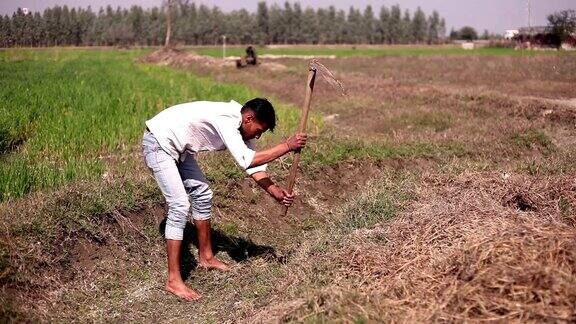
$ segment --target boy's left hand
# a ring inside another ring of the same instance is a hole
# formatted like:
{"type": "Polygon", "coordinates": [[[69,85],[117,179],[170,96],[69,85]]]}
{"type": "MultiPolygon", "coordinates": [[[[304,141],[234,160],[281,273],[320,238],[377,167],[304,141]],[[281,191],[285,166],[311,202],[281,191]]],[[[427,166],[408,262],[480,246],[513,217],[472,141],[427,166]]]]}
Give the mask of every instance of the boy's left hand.
{"type": "Polygon", "coordinates": [[[294,194],[290,194],[287,190],[276,185],[271,185],[269,188],[269,194],[273,197],[280,203],[288,207],[292,205],[294,201],[294,194]]]}

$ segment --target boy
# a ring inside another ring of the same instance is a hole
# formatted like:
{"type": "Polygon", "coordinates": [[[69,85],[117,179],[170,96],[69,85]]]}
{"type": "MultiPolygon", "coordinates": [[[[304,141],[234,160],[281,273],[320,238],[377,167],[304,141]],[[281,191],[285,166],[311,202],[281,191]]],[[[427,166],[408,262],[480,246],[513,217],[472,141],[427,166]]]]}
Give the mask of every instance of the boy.
{"type": "Polygon", "coordinates": [[[180,104],[166,109],[146,122],[146,131],[143,138],[143,151],[146,163],[153,174],[166,200],[168,207],[165,235],[167,241],[168,275],[166,290],[188,301],[200,299],[201,295],[184,284],[180,272],[180,250],[188,214],[190,210],[198,233],[199,247],[199,264],[203,267],[227,270],[228,266],[213,255],[210,234],[211,228],[210,221],[211,215],[212,193],[202,171],[196,161],[196,153],[204,151],[214,151],[228,149],[235,160],[262,188],[279,202],[287,206],[293,204],[294,196],[273,183],[266,172],[266,164],[292,151],[297,151],[306,146],[307,135],[303,133],[296,134],[284,142],[265,150],[255,151],[255,141],[267,130],[273,131],[276,124],[275,110],[267,99],[255,98],[242,105],[234,101],[226,102],[214,102],[202,101],[180,104]]]}

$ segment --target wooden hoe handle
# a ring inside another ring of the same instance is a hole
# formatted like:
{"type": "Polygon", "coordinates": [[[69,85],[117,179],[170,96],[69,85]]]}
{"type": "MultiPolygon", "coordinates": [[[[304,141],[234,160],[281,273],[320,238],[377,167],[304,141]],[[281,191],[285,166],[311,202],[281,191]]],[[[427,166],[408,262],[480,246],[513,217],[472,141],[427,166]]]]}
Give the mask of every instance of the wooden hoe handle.
{"type": "MultiPolygon", "coordinates": [[[[306,129],[312,93],[313,91],[316,74],[316,68],[309,64],[309,70],[307,82],[306,87],[306,93],[304,105],[302,109],[302,113],[300,123],[299,130],[300,134],[306,131],[306,129]]],[[[300,160],[300,151],[294,152],[294,159],[292,164],[290,170],[287,187],[288,192],[292,194],[297,174],[298,167],[300,160]]],[[[284,217],[287,213],[289,207],[284,206],[283,213],[284,217]]]]}

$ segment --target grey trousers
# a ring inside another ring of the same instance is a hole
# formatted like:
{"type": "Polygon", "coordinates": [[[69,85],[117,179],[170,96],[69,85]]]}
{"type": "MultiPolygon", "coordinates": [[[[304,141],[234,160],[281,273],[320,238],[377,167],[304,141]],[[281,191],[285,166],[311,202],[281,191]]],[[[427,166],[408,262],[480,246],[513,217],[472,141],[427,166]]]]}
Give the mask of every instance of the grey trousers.
{"type": "Polygon", "coordinates": [[[142,148],[146,164],[152,172],[165,199],[168,206],[168,211],[165,234],[166,239],[177,240],[182,240],[185,226],[190,211],[193,219],[206,220],[211,218],[211,210],[213,194],[206,179],[193,154],[187,153],[177,161],[161,148],[157,140],[152,133],[146,131],[143,137],[142,148]]]}

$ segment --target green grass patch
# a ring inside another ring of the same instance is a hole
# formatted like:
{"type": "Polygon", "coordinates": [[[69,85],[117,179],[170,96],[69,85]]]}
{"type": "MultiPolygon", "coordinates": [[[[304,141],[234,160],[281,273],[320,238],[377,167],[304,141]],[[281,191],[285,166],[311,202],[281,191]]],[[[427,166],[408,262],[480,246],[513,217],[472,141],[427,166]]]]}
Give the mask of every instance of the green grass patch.
{"type": "Polygon", "coordinates": [[[392,125],[398,125],[406,127],[409,126],[414,126],[418,128],[431,129],[436,132],[440,132],[448,129],[453,126],[454,122],[453,118],[450,114],[438,112],[423,112],[421,113],[411,114],[407,113],[400,116],[394,119],[389,123],[392,125]]]}
{"type": "Polygon", "coordinates": [[[361,192],[357,196],[353,197],[335,211],[335,217],[331,222],[343,235],[357,229],[370,228],[378,224],[393,218],[397,213],[406,203],[415,199],[415,194],[412,187],[414,180],[414,176],[409,174],[401,174],[397,175],[389,174],[378,179],[368,181],[361,192]]]}
{"type": "Polygon", "coordinates": [[[385,142],[374,142],[359,140],[344,140],[327,138],[310,145],[302,155],[302,164],[311,167],[318,167],[335,165],[345,161],[349,161],[369,159],[378,161],[390,158],[432,158],[455,157],[463,157],[469,153],[462,143],[454,142],[439,143],[427,142],[417,142],[400,144],[396,144],[385,142]]]}
{"type": "Polygon", "coordinates": [[[31,321],[29,322],[35,321],[30,318],[26,318],[24,314],[19,313],[15,308],[14,303],[10,300],[5,300],[2,296],[0,299],[1,304],[0,307],[0,322],[5,323],[13,323],[31,321]]]}
{"type": "Polygon", "coordinates": [[[540,150],[543,154],[547,155],[555,151],[556,148],[551,139],[546,133],[540,130],[530,129],[525,132],[512,135],[511,140],[517,147],[524,149],[532,149],[536,148],[540,150]]]}
{"type": "Polygon", "coordinates": [[[22,118],[15,118],[11,120],[4,120],[0,127],[0,156],[8,153],[14,150],[26,141],[30,137],[34,130],[35,126],[33,114],[28,115],[30,116],[22,116],[22,118]]]}
{"type": "Polygon", "coordinates": [[[563,196],[562,195],[558,201],[558,207],[560,211],[562,216],[567,218],[571,215],[574,215],[574,206],[571,205],[570,200],[563,196]]]}
{"type": "Polygon", "coordinates": [[[48,246],[61,235],[67,235],[80,232],[89,238],[98,241],[103,240],[103,234],[100,226],[112,212],[119,210],[130,211],[136,211],[147,202],[160,201],[155,183],[150,182],[140,182],[129,180],[106,186],[84,183],[68,190],[62,190],[49,199],[45,197],[38,199],[46,200],[33,209],[19,208],[21,213],[28,213],[26,221],[15,222],[10,226],[12,235],[19,236],[27,236],[42,240],[48,246]]]}
{"type": "Polygon", "coordinates": [[[337,218],[336,222],[339,228],[347,232],[357,229],[364,228],[370,228],[378,223],[392,218],[396,213],[396,207],[390,198],[391,194],[381,183],[375,183],[354,200],[345,205],[340,211],[341,217],[337,218]]]}
{"type": "MultiPolygon", "coordinates": [[[[507,48],[481,48],[473,50],[465,50],[459,47],[453,46],[387,46],[375,47],[353,46],[331,46],[321,45],[315,46],[312,45],[308,46],[280,47],[258,47],[256,50],[259,55],[265,54],[280,55],[292,55],[321,56],[333,55],[337,57],[369,57],[392,56],[423,56],[438,55],[459,56],[466,55],[499,56],[503,55],[508,56],[532,56],[538,54],[534,51],[518,50],[507,48]]],[[[190,49],[199,54],[214,57],[223,57],[222,47],[218,46],[212,47],[190,47],[190,49]]],[[[241,56],[245,55],[245,47],[234,46],[226,48],[226,56],[241,56]]],[[[545,53],[559,53],[554,51],[544,52],[545,53]]]]}
{"type": "Polygon", "coordinates": [[[20,199],[4,202],[0,206],[0,220],[4,229],[1,234],[3,238],[13,238],[9,240],[0,240],[0,268],[3,274],[2,280],[7,284],[28,289],[32,286],[50,285],[45,269],[52,271],[65,267],[61,260],[66,260],[74,253],[71,245],[84,240],[97,246],[111,242],[137,248],[143,241],[154,242],[159,238],[157,226],[146,219],[140,232],[146,236],[146,241],[139,235],[120,235],[123,225],[115,216],[122,212],[135,212],[150,204],[159,204],[161,198],[155,183],[150,178],[137,181],[133,179],[113,183],[91,182],[82,182],[55,192],[39,193],[20,199]],[[147,230],[151,226],[156,230],[147,230]]]}

